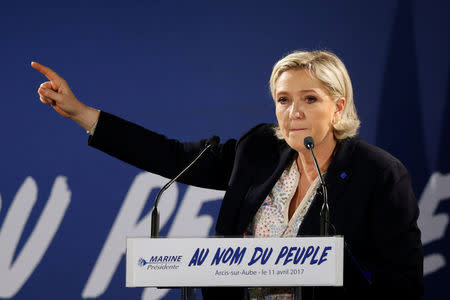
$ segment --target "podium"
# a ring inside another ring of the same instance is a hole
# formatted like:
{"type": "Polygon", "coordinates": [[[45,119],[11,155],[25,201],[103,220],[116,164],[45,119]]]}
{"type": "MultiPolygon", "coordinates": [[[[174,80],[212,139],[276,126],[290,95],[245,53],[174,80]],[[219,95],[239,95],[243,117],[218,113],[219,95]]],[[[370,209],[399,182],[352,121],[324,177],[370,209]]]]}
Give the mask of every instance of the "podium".
{"type": "Polygon", "coordinates": [[[343,286],[343,255],[344,241],[342,236],[322,237],[264,238],[127,238],[126,265],[126,287],[156,287],[165,288],[188,287],[226,287],[237,286],[252,287],[275,286],[343,286]]]}

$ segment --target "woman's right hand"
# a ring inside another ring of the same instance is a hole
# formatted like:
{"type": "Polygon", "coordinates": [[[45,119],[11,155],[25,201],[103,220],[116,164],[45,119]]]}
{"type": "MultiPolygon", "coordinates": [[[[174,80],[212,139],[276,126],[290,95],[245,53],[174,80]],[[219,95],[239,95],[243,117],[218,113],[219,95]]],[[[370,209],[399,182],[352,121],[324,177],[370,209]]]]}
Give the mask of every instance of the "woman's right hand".
{"type": "Polygon", "coordinates": [[[46,76],[50,80],[41,84],[38,90],[41,102],[52,106],[58,113],[65,117],[70,118],[87,130],[90,130],[98,120],[99,111],[85,105],[78,100],[72,92],[66,81],[50,68],[36,62],[32,62],[31,66],[46,76]]]}

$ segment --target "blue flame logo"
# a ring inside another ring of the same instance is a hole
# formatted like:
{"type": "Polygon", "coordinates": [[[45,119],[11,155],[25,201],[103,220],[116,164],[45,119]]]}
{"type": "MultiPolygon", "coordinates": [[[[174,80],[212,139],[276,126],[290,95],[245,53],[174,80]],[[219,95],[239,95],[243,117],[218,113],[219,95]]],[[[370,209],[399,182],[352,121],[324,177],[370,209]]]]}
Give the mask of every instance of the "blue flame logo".
{"type": "Polygon", "coordinates": [[[148,262],[143,258],[139,258],[138,262],[138,266],[144,267],[146,265],[150,263],[148,262]]]}

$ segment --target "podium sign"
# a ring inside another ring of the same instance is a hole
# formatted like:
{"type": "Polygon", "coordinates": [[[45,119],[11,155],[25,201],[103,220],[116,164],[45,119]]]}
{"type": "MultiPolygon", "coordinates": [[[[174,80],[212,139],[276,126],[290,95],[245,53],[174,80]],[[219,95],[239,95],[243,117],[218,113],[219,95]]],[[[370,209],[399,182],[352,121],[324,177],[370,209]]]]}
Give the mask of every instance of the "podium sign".
{"type": "Polygon", "coordinates": [[[126,287],[192,287],[215,286],[343,286],[343,237],[258,238],[127,238],[126,267],[126,287]]]}

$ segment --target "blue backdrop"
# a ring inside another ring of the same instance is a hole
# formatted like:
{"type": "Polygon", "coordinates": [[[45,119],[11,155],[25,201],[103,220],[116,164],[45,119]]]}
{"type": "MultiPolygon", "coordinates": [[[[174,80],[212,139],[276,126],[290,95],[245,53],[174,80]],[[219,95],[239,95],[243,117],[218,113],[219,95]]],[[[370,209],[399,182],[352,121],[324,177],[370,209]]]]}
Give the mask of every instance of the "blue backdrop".
{"type": "MultiPolygon", "coordinates": [[[[45,79],[28,65],[33,60],[49,65],[67,80],[80,100],[91,106],[113,113],[173,138],[192,140],[217,135],[224,139],[238,137],[256,123],[275,121],[274,109],[268,88],[271,67],[281,56],[297,49],[328,49],[338,54],[347,66],[354,85],[356,106],[362,122],[360,134],[364,139],[387,150],[399,158],[410,170],[421,213],[419,223],[423,234],[426,299],[438,299],[448,295],[450,244],[448,221],[450,210],[450,93],[449,75],[450,3],[445,1],[296,1],[3,1],[0,5],[1,85],[0,134],[2,138],[0,164],[0,298],[29,299],[177,299],[178,291],[125,288],[125,236],[146,236],[150,231],[148,216],[155,194],[165,180],[127,165],[87,146],[87,135],[81,128],[39,102],[36,90],[45,79]]],[[[162,198],[162,236],[205,236],[212,233],[222,192],[177,185],[162,198]]]]}

